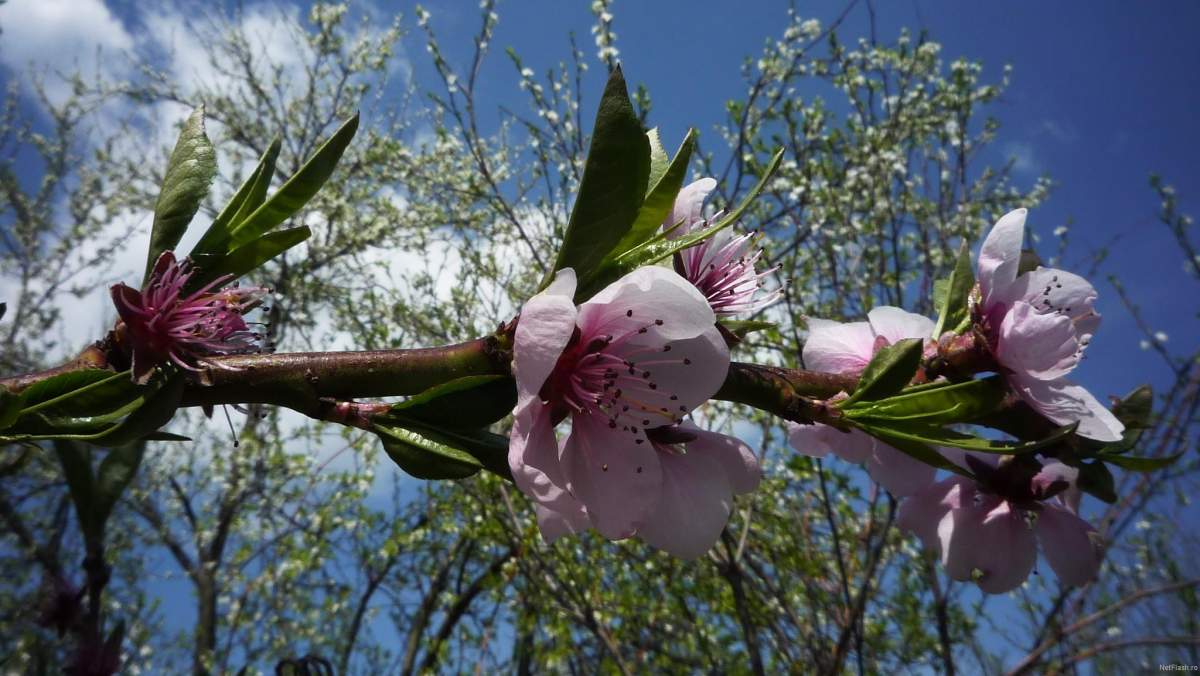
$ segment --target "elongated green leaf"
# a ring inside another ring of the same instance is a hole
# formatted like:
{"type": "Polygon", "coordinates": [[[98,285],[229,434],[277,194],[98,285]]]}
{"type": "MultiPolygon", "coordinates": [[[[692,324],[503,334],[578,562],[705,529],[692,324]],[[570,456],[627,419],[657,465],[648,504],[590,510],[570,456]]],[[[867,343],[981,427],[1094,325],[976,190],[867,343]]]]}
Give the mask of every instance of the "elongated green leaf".
{"type": "Polygon", "coordinates": [[[181,377],[175,377],[152,393],[144,390],[138,409],[133,411],[116,426],[91,440],[96,445],[115,447],[131,444],[156,431],[172,419],[181,401],[185,383],[181,377]]]}
{"type": "Polygon", "coordinates": [[[683,185],[695,145],[696,133],[694,129],[690,129],[675,156],[656,179],[653,175],[652,165],[651,185],[630,229],[612,250],[618,255],[643,243],[654,236],[665,219],[669,217],[676,198],[683,185]]]}
{"type": "Polygon", "coordinates": [[[886,421],[910,421],[941,425],[970,421],[997,410],[1002,403],[1007,391],[1000,376],[992,376],[987,378],[956,383],[936,383],[934,387],[924,387],[875,401],[862,401],[842,409],[844,414],[851,419],[886,421]]]}
{"type": "Polygon", "coordinates": [[[127,414],[126,408],[146,391],[152,391],[156,385],[139,386],[132,382],[127,371],[118,373],[88,370],[64,375],[69,376],[52,385],[56,387],[74,384],[78,386],[33,404],[34,397],[51,393],[49,384],[45,389],[31,387],[26,396],[26,405],[22,411],[22,418],[34,413],[39,413],[51,421],[61,418],[82,418],[105,417],[112,419],[127,414]],[[104,378],[96,379],[100,373],[104,378]]]}
{"type": "Polygon", "coordinates": [[[1013,442],[984,439],[976,436],[936,426],[903,421],[877,422],[870,423],[856,420],[851,423],[876,437],[893,444],[910,441],[935,446],[946,446],[977,452],[1013,455],[1027,453],[1060,442],[1074,432],[1076,425],[1064,426],[1045,438],[1033,441],[1013,442]]]}
{"type": "Polygon", "coordinates": [[[273,195],[237,224],[231,228],[229,250],[234,250],[256,240],[295,214],[313,197],[329,178],[357,130],[360,116],[356,113],[339,128],[294,175],[287,180],[273,195]]]}
{"type": "Polygon", "coordinates": [[[1119,401],[1113,408],[1113,414],[1124,424],[1127,429],[1144,429],[1151,426],[1153,403],[1153,391],[1150,385],[1146,384],[1136,388],[1119,401]]]}
{"type": "Polygon", "coordinates": [[[909,439],[892,437],[885,440],[888,444],[906,454],[930,466],[968,477],[972,477],[971,473],[950,461],[928,444],[909,439]]]}
{"type": "Polygon", "coordinates": [[[418,479],[432,480],[465,478],[477,473],[483,465],[470,454],[431,436],[397,426],[374,425],[374,430],[381,440],[388,455],[402,470],[418,479]]]}
{"type": "Polygon", "coordinates": [[[174,249],[207,195],[217,170],[215,150],[204,132],[204,109],[202,105],[194,111],[185,123],[169,161],[155,209],[145,275],[144,279],[148,279],[152,266],[163,251],[174,249]]]}
{"type": "Polygon", "coordinates": [[[660,130],[656,127],[649,130],[646,133],[650,147],[650,164],[646,195],[650,194],[666,172],[671,161],[661,141],[660,130]]]}
{"type": "Polygon", "coordinates": [[[230,237],[230,230],[263,204],[273,176],[278,155],[281,148],[281,140],[276,138],[263,155],[255,169],[226,206],[214,220],[206,232],[192,250],[192,255],[201,254],[216,254],[228,252],[226,245],[230,237]]]}
{"type": "Polygon", "coordinates": [[[957,258],[956,265],[943,289],[942,297],[937,299],[938,319],[932,336],[935,340],[946,331],[961,332],[970,319],[968,298],[975,281],[972,268],[969,247],[964,240],[957,258]]]}
{"type": "Polygon", "coordinates": [[[849,407],[859,401],[872,401],[895,395],[910,383],[919,368],[922,355],[923,341],[919,339],[905,339],[884,347],[879,350],[865,368],[852,395],[839,406],[844,409],[849,407]]]}
{"type": "Polygon", "coordinates": [[[114,448],[106,453],[98,468],[95,481],[92,508],[96,519],[102,525],[106,523],[115,505],[126,488],[135,476],[142,460],[145,447],[144,443],[133,443],[114,448]]]}
{"type": "Polygon", "coordinates": [[[668,258],[678,252],[695,245],[711,237],[736,222],[765,187],[767,182],[777,169],[785,152],[781,148],[775,154],[757,183],[736,208],[708,227],[690,232],[671,239],[664,233],[660,233],[630,250],[606,257],[601,263],[600,268],[587,283],[581,283],[575,300],[583,300],[593,295],[605,286],[638,267],[653,264],[668,258]]]}
{"type": "Polygon", "coordinates": [[[499,375],[483,375],[460,378],[430,389],[393,406],[392,411],[400,413],[406,418],[436,425],[465,429],[482,428],[499,420],[512,411],[516,404],[516,394],[515,383],[511,377],[499,375]]]}
{"type": "Polygon", "coordinates": [[[645,196],[650,168],[650,144],[630,101],[621,68],[617,67],[611,73],[600,102],[582,178],[574,206],[552,269],[547,272],[539,288],[548,286],[556,271],[569,267],[574,269],[579,280],[586,280],[593,275],[601,262],[632,227],[645,196]]]}
{"type": "Polygon", "coordinates": [[[102,521],[97,521],[92,507],[95,501],[95,481],[91,464],[91,451],[87,447],[68,441],[54,441],[53,447],[62,468],[72,500],[75,506],[80,527],[87,542],[92,542],[99,534],[102,521]]]}
{"type": "Polygon", "coordinates": [[[1099,461],[1084,462],[1079,465],[1079,474],[1077,478],[1077,486],[1083,491],[1109,504],[1115,503],[1117,499],[1114,478],[1104,462],[1099,461]]]}
{"type": "Polygon", "coordinates": [[[1115,454],[1100,454],[1097,458],[1127,470],[1142,472],[1151,472],[1169,466],[1185,454],[1182,451],[1173,455],[1161,457],[1144,457],[1115,454]]]}
{"type": "Polygon", "coordinates": [[[0,430],[6,429],[16,421],[20,414],[23,404],[23,397],[18,394],[13,393],[4,387],[0,387],[0,430]]]}
{"type": "MultiPolygon", "coordinates": [[[[114,372],[106,369],[82,369],[62,373],[32,384],[22,392],[25,406],[27,408],[50,400],[103,380],[109,379],[114,376],[114,372]]],[[[128,372],[124,372],[128,381],[129,377],[128,372]]]]}
{"type": "Polygon", "coordinates": [[[306,226],[302,226],[270,233],[238,248],[227,255],[213,258],[198,257],[201,268],[192,283],[197,286],[223,275],[231,275],[236,279],[256,269],[279,254],[308,239],[312,231],[306,226]]]}
{"type": "Polygon", "coordinates": [[[717,322],[718,326],[722,327],[740,340],[745,338],[748,334],[767,330],[777,328],[777,324],[772,322],[756,320],[734,320],[722,319],[717,322]]]}

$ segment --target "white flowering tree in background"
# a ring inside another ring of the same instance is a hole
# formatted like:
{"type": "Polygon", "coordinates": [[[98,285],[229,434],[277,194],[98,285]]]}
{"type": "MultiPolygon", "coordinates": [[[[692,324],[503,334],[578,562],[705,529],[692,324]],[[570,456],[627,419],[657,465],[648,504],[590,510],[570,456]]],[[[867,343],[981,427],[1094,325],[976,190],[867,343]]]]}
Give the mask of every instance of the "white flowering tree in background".
{"type": "MultiPolygon", "coordinates": [[[[596,60],[567,38],[568,58],[540,75],[510,49],[514,82],[530,101],[486,128],[476,85],[500,15],[485,1],[466,62],[448,58],[429,12],[380,25],[339,5],[315,4],[307,17],[261,8],[201,17],[174,27],[207,66],[188,78],[161,68],[161,55],[136,55],[128,78],[69,76],[69,95],[36,98],[49,128],[29,118],[28,91],[12,90],[0,124],[3,281],[0,506],[6,584],[0,590],[0,634],[6,671],[363,673],[437,671],[849,671],[1034,672],[1198,661],[1196,539],[1182,524],[1195,483],[1196,356],[1168,351],[1119,284],[1097,286],[1097,271],[1042,264],[1030,235],[1047,182],[1024,191],[977,157],[999,131],[985,110],[1004,90],[970,60],[946,60],[927,37],[844,42],[837,29],[793,13],[757,60],[745,64],[746,93],[717,125],[699,119],[673,152],[655,128],[651,91],[625,86],[610,3],[594,2],[596,60]],[[1071,379],[1110,365],[1079,362],[1100,324],[1096,295],[1116,292],[1176,377],[1164,392],[1090,393],[1071,379]],[[423,41],[442,86],[425,92],[391,80],[396,49],[423,41]],[[103,321],[78,355],[63,336],[86,306],[103,321]],[[805,98],[813,83],[843,99],[805,98]],[[36,156],[40,181],[17,175],[36,156]]],[[[1194,232],[1170,188],[1155,179],[1163,220],[1195,268],[1194,232]]]]}

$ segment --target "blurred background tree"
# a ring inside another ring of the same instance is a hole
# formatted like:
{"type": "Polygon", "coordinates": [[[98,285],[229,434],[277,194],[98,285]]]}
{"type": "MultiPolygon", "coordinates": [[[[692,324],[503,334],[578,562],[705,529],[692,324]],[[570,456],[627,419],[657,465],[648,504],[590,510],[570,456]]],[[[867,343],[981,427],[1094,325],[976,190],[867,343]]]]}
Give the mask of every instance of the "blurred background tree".
{"type": "MultiPolygon", "coordinates": [[[[1035,672],[1073,669],[1082,662],[1113,672],[1170,662],[1200,663],[1197,597],[1194,454],[1158,473],[1119,475],[1121,501],[1095,513],[1111,546],[1099,581],[1081,590],[1060,589],[1051,575],[1034,579],[1012,595],[992,598],[945,577],[932,559],[892,526],[897,502],[856,468],[800,457],[787,449],[778,421],[746,409],[710,403],[701,420],[757,442],[767,475],[761,489],[742,499],[718,546],[696,562],[681,562],[634,542],[610,543],[589,535],[545,546],[524,496],[490,474],[455,482],[419,483],[394,468],[370,435],[325,427],[283,411],[254,406],[207,420],[196,412],[173,423],[192,443],[151,443],[131,494],[117,507],[107,546],[116,565],[107,602],[129,625],[123,660],[129,673],[270,671],[281,660],[312,656],[342,673],[453,671],[572,672],[1035,672]]],[[[474,35],[441,40],[437,18],[419,7],[410,18],[319,2],[306,15],[286,6],[255,5],[149,19],[174,40],[157,50],[126,50],[119,71],[47,73],[31,89],[12,83],[0,121],[0,290],[8,308],[0,324],[0,370],[7,373],[51,363],[112,323],[104,289],[135,272],[170,142],[187,109],[204,104],[222,168],[209,219],[275,137],[283,139],[279,175],[290,175],[340,121],[361,108],[364,124],[333,179],[297,219],[315,234],[253,280],[276,290],[268,317],[279,350],[415,347],[472,338],[509,319],[532,291],[564,225],[581,171],[598,83],[619,56],[614,10],[606,0],[593,2],[595,54],[565,35],[561,62],[539,74],[523,62],[520,46],[496,56],[497,8],[484,0],[474,35]],[[498,106],[480,93],[483,63],[506,58],[526,104],[498,106]],[[426,50],[437,84],[423,87],[407,76],[398,52],[426,50]]],[[[1009,72],[948,55],[924,32],[876,38],[873,8],[851,5],[829,25],[788,11],[780,32],[742,66],[744,95],[727,103],[725,120],[693,120],[704,131],[694,173],[719,179],[717,207],[732,204],[752,186],[776,146],[788,151],[782,168],[742,225],[760,231],[787,298],[762,316],[779,324],[741,346],[741,358],[798,367],[806,316],[855,319],[879,303],[930,313],[931,281],[947,273],[961,241],[974,242],[1005,210],[1040,204],[1052,186],[1046,178],[1019,188],[1009,165],[988,166],[982,152],[1000,133],[990,113],[1008,85],[1009,72]],[[844,36],[842,21],[853,11],[870,11],[870,37],[844,36]]],[[[60,469],[50,456],[5,450],[0,470],[0,560],[7,573],[0,594],[0,661],[6,672],[54,672],[67,648],[40,618],[62,584],[79,586],[82,549],[60,469]]],[[[1191,449],[1195,442],[1199,353],[1171,352],[1148,324],[1137,321],[1174,376],[1155,401],[1155,425],[1142,435],[1142,454],[1164,456],[1191,449]]],[[[1194,229],[1165,183],[1155,181],[1162,216],[1187,264],[1196,265],[1194,229]]],[[[640,87],[634,98],[648,127],[657,123],[652,92],[640,87]]],[[[1109,270],[1102,251],[1074,253],[1094,262],[1092,273],[1109,270]]],[[[1133,318],[1139,306],[1114,283],[1133,318]]],[[[1045,257],[1071,253],[1040,246],[1045,257]]]]}

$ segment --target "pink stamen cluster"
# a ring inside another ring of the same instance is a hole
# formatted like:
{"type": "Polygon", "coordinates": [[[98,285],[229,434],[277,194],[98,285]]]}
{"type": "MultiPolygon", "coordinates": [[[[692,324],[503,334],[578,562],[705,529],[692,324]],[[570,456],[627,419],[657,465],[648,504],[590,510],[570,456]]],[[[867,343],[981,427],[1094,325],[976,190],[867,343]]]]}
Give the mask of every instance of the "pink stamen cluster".
{"type": "Polygon", "coordinates": [[[764,251],[756,246],[761,236],[754,232],[734,237],[727,232],[721,232],[684,251],[677,256],[677,271],[694,285],[708,300],[715,314],[722,317],[755,312],[772,304],[781,298],[783,289],[774,289],[762,295],[756,293],[764,287],[764,279],[777,270],[778,266],[757,273],[756,266],[764,251]]]}
{"type": "Polygon", "coordinates": [[[170,362],[186,370],[198,371],[197,364],[208,356],[259,352],[263,334],[252,329],[243,316],[260,305],[270,290],[259,287],[220,287],[231,280],[231,276],[222,276],[186,296],[182,295],[194,272],[189,259],[177,262],[172,252],[168,251],[159,256],[145,289],[139,291],[122,284],[113,285],[111,291],[115,306],[123,323],[131,354],[134,379],[139,383],[148,380],[155,366],[170,362]]]}

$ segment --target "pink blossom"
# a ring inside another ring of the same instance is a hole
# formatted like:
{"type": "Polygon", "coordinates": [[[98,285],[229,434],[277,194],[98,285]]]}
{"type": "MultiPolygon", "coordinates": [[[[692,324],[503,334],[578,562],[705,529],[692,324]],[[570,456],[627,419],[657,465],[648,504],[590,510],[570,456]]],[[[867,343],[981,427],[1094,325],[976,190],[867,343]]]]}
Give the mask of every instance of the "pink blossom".
{"type": "Polygon", "coordinates": [[[665,268],[643,267],[626,275],[577,308],[572,300],[577,280],[572,269],[560,270],[553,283],[523,306],[515,336],[513,366],[518,392],[508,459],[518,488],[535,500],[541,531],[548,540],[592,526],[611,540],[637,535],[651,544],[684,557],[698,556],[716,540],[728,516],[733,494],[751,491],[758,482],[758,462],[749,448],[734,439],[695,428],[682,418],[717,392],[729,367],[728,349],[714,324],[715,317],[704,298],[685,280],[665,268]],[[560,445],[553,428],[569,416],[572,429],[560,445]]]}
{"type": "MultiPolygon", "coordinates": [[[[757,297],[766,277],[778,268],[772,268],[758,273],[756,266],[764,252],[755,246],[758,237],[753,234],[734,235],[727,228],[675,255],[675,270],[700,290],[718,317],[727,317],[743,314],[751,314],[772,304],[782,298],[782,289],[775,289],[757,297]]],[[[699,228],[709,227],[709,222],[703,216],[703,202],[717,185],[713,178],[702,178],[683,188],[677,197],[672,212],[663,223],[670,237],[675,237],[699,228]]]]}
{"type": "MultiPolygon", "coordinates": [[[[820,372],[859,375],[878,350],[897,341],[908,338],[929,339],[935,325],[929,318],[889,306],[881,306],[870,311],[866,322],[843,323],[813,318],[808,319],[809,335],[802,351],[806,368],[820,372]]],[[[824,457],[831,453],[848,462],[865,463],[870,476],[893,494],[901,497],[913,494],[933,481],[936,469],[858,430],[843,432],[833,427],[821,424],[803,425],[788,423],[789,443],[797,451],[812,457],[824,457]]]]}
{"type": "Polygon", "coordinates": [[[978,278],[981,300],[975,314],[997,360],[1004,369],[1010,386],[1030,405],[1054,422],[1065,425],[1078,421],[1077,434],[1101,441],[1120,441],[1124,427],[1111,412],[1085,389],[1064,377],[1077,365],[1100,322],[1100,316],[1093,308],[1098,293],[1085,279],[1069,272],[1043,267],[1018,275],[1026,214],[1025,208],[1007,214],[996,223],[981,247],[978,263],[978,278]]]}
{"type": "Polygon", "coordinates": [[[250,329],[242,316],[260,305],[268,290],[258,287],[219,287],[230,280],[229,276],[219,278],[187,296],[181,295],[193,272],[189,259],[177,263],[172,251],[165,251],[157,260],[145,288],[141,292],[120,283],[111,288],[112,298],[124,326],[124,334],[131,348],[133,379],[140,383],[147,382],[155,366],[170,362],[184,369],[197,371],[196,365],[207,356],[257,352],[261,335],[250,329]]]}
{"type": "MultiPolygon", "coordinates": [[[[928,548],[938,552],[949,576],[956,580],[976,582],[985,593],[1002,593],[1020,586],[1035,567],[1039,542],[1041,551],[1063,585],[1082,585],[1094,578],[1102,561],[1095,528],[1078,516],[1070,500],[1078,470],[1051,461],[1030,477],[1032,471],[1013,462],[996,466],[995,456],[959,454],[958,458],[967,458],[979,481],[956,476],[937,482],[901,502],[896,525],[917,535],[928,548]]],[[[947,450],[946,457],[956,457],[947,450]]]]}

